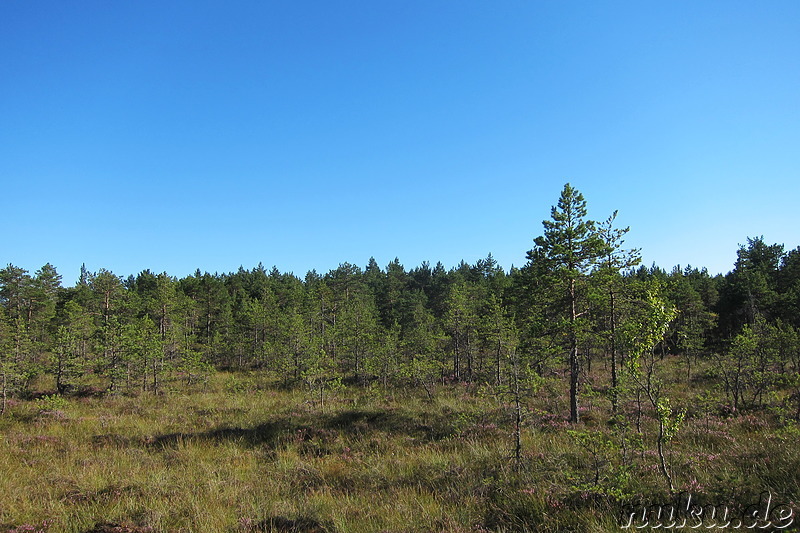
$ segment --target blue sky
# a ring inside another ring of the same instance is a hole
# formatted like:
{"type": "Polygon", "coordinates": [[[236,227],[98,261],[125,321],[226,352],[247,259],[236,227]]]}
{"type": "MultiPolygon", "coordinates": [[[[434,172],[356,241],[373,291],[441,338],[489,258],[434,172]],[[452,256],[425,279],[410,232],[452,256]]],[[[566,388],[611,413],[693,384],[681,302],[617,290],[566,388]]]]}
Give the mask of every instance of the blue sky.
{"type": "Polygon", "coordinates": [[[409,269],[426,260],[449,267],[493,254],[503,267],[520,266],[566,181],[585,194],[591,218],[602,220],[617,208],[619,224],[631,226],[626,244],[641,248],[645,264],[706,266],[713,273],[731,270],[738,245],[754,235],[795,248],[800,240],[800,2],[576,2],[387,2],[11,1],[0,3],[0,185],[4,194],[1,260],[33,271],[50,261],[71,286],[83,262],[91,270],[106,268],[124,276],[146,269],[182,277],[196,270],[226,272],[262,263],[302,275],[312,267],[323,273],[345,261],[364,266],[372,255],[383,267],[396,256],[409,269]]]}

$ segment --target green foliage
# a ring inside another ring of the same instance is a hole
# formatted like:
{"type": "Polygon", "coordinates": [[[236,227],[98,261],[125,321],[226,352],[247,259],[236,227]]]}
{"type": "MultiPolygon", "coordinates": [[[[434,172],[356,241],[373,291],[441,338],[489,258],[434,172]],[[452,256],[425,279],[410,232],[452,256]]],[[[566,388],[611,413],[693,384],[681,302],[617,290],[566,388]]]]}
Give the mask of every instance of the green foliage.
{"type": "Polygon", "coordinates": [[[782,324],[768,324],[764,318],[759,316],[753,325],[745,325],[740,333],[734,337],[727,352],[717,357],[717,369],[724,382],[726,392],[734,410],[741,408],[750,408],[762,405],[766,394],[783,380],[785,365],[800,345],[797,340],[797,335],[793,328],[788,328],[782,324]]]}
{"type": "Polygon", "coordinates": [[[324,412],[326,395],[330,395],[341,389],[343,385],[341,376],[336,373],[334,363],[326,353],[322,350],[316,350],[309,354],[305,361],[305,369],[300,373],[301,378],[307,386],[311,401],[318,404],[322,412],[324,412]]]}
{"type": "Polygon", "coordinates": [[[187,384],[190,385],[197,382],[203,383],[207,381],[207,377],[213,370],[213,365],[205,360],[203,353],[196,350],[189,349],[181,352],[180,362],[177,367],[178,371],[184,374],[187,384]]]}
{"type": "Polygon", "coordinates": [[[572,474],[572,485],[569,489],[576,493],[588,493],[610,498],[617,502],[623,502],[632,497],[632,466],[624,460],[623,454],[619,444],[612,436],[603,431],[593,430],[568,430],[567,434],[588,456],[589,469],[581,469],[583,477],[572,474]]]}
{"type": "Polygon", "coordinates": [[[656,346],[663,341],[671,321],[676,317],[677,310],[669,304],[663,296],[663,289],[657,281],[641,285],[638,290],[638,299],[634,302],[635,308],[622,327],[624,341],[628,349],[627,366],[632,373],[638,373],[643,363],[642,359],[653,353],[656,346]]]}
{"type": "MultiPolygon", "coordinates": [[[[672,475],[668,467],[665,447],[672,439],[684,420],[685,411],[673,412],[669,399],[664,394],[664,381],[662,375],[663,357],[656,355],[656,347],[660,344],[663,350],[666,334],[670,324],[677,314],[676,309],[669,304],[663,295],[663,286],[661,281],[653,280],[642,283],[638,289],[639,297],[635,302],[634,310],[622,326],[624,342],[628,349],[624,377],[629,383],[631,391],[636,393],[638,399],[643,394],[656,412],[656,419],[658,426],[655,443],[659,470],[671,492],[675,489],[672,475]]],[[[642,405],[637,401],[637,428],[641,429],[642,405]]]]}
{"type": "Polygon", "coordinates": [[[68,401],[64,397],[54,394],[52,395],[45,395],[35,400],[40,411],[48,411],[50,412],[62,410],[68,405],[68,401]]]}
{"type": "Polygon", "coordinates": [[[400,365],[398,374],[402,378],[424,389],[429,399],[433,401],[435,386],[436,382],[440,380],[443,373],[442,363],[434,358],[427,357],[422,354],[413,354],[410,359],[400,365]]]}
{"type": "Polygon", "coordinates": [[[686,416],[686,409],[675,411],[672,406],[669,398],[663,397],[658,400],[656,406],[656,412],[658,420],[663,427],[663,441],[668,442],[673,439],[677,432],[683,424],[686,416]]]}
{"type": "Polygon", "coordinates": [[[551,219],[543,221],[544,235],[535,239],[536,245],[543,255],[539,256],[534,252],[529,252],[529,259],[543,257],[554,271],[563,279],[572,280],[587,272],[598,260],[606,250],[605,244],[595,230],[595,222],[586,219],[587,213],[586,202],[582,194],[568,183],[564,186],[557,204],[551,208],[551,219]]]}

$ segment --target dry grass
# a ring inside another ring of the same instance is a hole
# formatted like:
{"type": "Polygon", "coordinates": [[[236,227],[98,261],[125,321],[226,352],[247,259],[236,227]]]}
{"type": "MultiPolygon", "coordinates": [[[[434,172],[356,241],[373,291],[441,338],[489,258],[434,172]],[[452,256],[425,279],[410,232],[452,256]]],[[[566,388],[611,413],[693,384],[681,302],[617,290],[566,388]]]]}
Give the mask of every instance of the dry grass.
{"type": "MultiPolygon", "coordinates": [[[[17,402],[0,421],[0,472],[4,489],[0,495],[0,531],[98,532],[103,531],[247,532],[252,531],[404,532],[499,531],[617,531],[621,504],[632,500],[658,501],[668,498],[648,440],[653,423],[646,419],[644,446],[627,449],[629,468],[623,462],[620,446],[589,450],[568,429],[584,431],[613,442],[618,435],[607,423],[606,401],[595,399],[583,426],[570,428],[551,407],[564,401],[555,394],[564,384],[555,380],[530,402],[531,413],[523,433],[524,459],[518,464],[511,460],[511,420],[502,404],[462,385],[440,389],[433,403],[423,393],[354,388],[343,390],[320,413],[303,392],[274,389],[258,377],[217,374],[204,390],[186,390],[177,385],[164,395],[70,398],[57,409],[43,409],[43,402],[17,402]]],[[[761,413],[727,418],[713,412],[695,412],[670,446],[670,461],[679,486],[714,501],[749,502],[765,489],[788,501],[797,501],[800,460],[796,427],[761,413]]],[[[675,394],[689,406],[702,391],[685,386],[675,394]]]]}

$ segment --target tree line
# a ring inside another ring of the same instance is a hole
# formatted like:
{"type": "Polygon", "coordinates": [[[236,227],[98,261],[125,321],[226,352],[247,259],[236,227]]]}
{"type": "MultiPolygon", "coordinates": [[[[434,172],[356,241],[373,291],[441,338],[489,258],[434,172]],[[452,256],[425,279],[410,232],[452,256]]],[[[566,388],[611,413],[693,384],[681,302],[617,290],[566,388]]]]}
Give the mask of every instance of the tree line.
{"type": "Polygon", "coordinates": [[[320,393],[341,384],[421,387],[431,395],[437,383],[457,382],[485,384],[501,391],[542,378],[563,376],[569,395],[569,421],[580,421],[583,394],[600,389],[616,411],[621,398],[649,401],[664,412],[665,433],[674,414],[666,408],[656,374],[659,361],[674,355],[685,364],[686,379],[691,379],[699,361],[709,362],[732,410],[782,403],[800,419],[800,248],[789,250],[756,236],[739,247],[734,267],[728,274],[712,276],[704,268],[641,266],[639,251],[623,247],[628,228],[615,227],[616,213],[599,222],[588,218],[585,198],[567,183],[522,267],[506,271],[491,257],[447,269],[440,263],[407,269],[396,259],[382,268],[372,258],[364,268],[345,262],[324,275],[312,270],[303,278],[261,266],[220,275],[199,271],[182,279],[148,270],[124,278],[105,269],[91,273],[83,266],[77,284],[65,288],[55,267],[49,264],[32,273],[10,264],[0,271],[0,372],[3,411],[10,397],[27,395],[38,377],[51,375],[59,394],[75,393],[91,379],[109,391],[160,391],[170,379],[199,384],[212,369],[251,369],[265,372],[286,386],[302,385],[320,393]]]}

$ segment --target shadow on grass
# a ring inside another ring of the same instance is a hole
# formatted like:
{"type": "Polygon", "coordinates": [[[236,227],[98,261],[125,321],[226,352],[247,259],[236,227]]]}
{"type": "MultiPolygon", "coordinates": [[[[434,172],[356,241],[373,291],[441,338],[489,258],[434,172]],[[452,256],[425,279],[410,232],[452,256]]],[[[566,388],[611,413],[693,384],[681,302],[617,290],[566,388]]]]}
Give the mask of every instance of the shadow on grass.
{"type": "Polygon", "coordinates": [[[267,519],[255,524],[242,525],[240,529],[249,532],[300,533],[333,533],[335,530],[332,525],[320,521],[312,517],[302,516],[296,519],[292,519],[280,516],[276,516],[267,519]]]}
{"type": "Polygon", "coordinates": [[[452,417],[445,415],[436,415],[429,413],[423,413],[419,416],[411,416],[393,411],[359,410],[348,410],[320,420],[320,426],[348,434],[368,434],[374,432],[383,432],[393,435],[403,435],[417,438],[428,441],[437,441],[453,435],[456,431],[452,424],[452,417]]]}
{"type": "Polygon", "coordinates": [[[391,411],[350,410],[332,415],[314,415],[301,420],[283,417],[251,427],[221,427],[201,432],[183,432],[160,435],[148,440],[148,445],[169,447],[188,441],[235,442],[254,447],[274,447],[283,442],[294,440],[307,441],[316,439],[329,440],[338,434],[367,437],[377,433],[385,433],[391,436],[402,435],[430,442],[443,439],[455,433],[450,418],[443,415],[433,416],[427,413],[418,418],[391,411]]]}
{"type": "Polygon", "coordinates": [[[174,446],[182,442],[195,440],[216,442],[235,441],[250,446],[266,446],[271,447],[277,444],[280,438],[291,431],[291,426],[286,419],[279,419],[276,421],[264,423],[251,428],[233,427],[222,427],[203,432],[191,433],[183,432],[166,434],[157,436],[147,443],[152,446],[174,446]]]}

